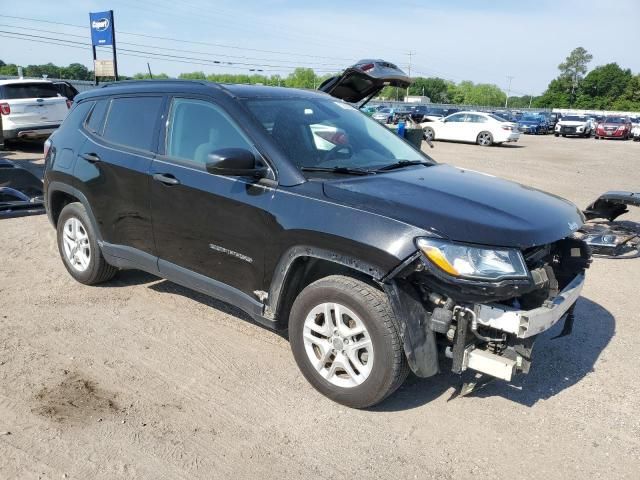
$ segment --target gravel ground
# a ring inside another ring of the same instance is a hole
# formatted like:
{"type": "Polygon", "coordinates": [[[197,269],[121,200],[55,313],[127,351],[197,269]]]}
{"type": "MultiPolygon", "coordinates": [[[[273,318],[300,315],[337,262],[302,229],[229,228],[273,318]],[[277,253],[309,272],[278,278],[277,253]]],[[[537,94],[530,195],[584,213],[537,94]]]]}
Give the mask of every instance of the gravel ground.
{"type": "MultiPolygon", "coordinates": [[[[114,281],[99,287],[86,287],[71,280],[57,254],[54,232],[44,216],[0,220],[0,479],[71,478],[75,479],[350,478],[404,478],[637,479],[640,470],[639,359],[640,260],[595,260],[578,307],[573,336],[552,340],[559,326],[538,339],[532,373],[509,384],[495,382],[469,397],[448,401],[461,379],[447,372],[431,379],[410,378],[402,389],[374,410],[358,411],[342,407],[317,394],[298,373],[285,338],[252,324],[235,308],[138,271],[122,272],[114,281]]],[[[640,147],[639,143],[526,136],[517,145],[490,148],[439,142],[430,152],[437,160],[519,181],[568,198],[583,207],[607,189],[640,189],[640,147]]],[[[40,171],[39,147],[21,147],[26,151],[1,154],[40,171]]]]}

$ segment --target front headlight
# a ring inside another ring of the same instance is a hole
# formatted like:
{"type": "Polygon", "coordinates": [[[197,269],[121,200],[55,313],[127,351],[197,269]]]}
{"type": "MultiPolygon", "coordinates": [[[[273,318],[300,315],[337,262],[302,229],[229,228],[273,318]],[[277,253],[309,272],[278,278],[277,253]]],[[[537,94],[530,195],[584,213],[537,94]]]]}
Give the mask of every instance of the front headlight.
{"type": "Polygon", "coordinates": [[[456,277],[487,280],[499,280],[505,278],[528,278],[528,273],[521,253],[518,249],[479,247],[455,243],[433,238],[419,238],[416,242],[418,247],[430,262],[449,275],[456,277]]]}

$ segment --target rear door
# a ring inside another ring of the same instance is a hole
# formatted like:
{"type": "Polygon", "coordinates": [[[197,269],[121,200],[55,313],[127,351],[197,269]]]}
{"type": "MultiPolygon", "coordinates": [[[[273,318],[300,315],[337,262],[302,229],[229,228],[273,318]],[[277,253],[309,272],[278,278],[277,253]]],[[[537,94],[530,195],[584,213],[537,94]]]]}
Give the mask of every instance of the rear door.
{"type": "MultiPolygon", "coordinates": [[[[168,115],[165,141],[160,143],[165,155],[159,155],[152,165],[151,204],[154,234],[159,258],[160,273],[169,278],[190,278],[188,284],[194,285],[192,272],[224,284],[255,298],[254,291],[263,290],[264,250],[269,241],[274,222],[268,211],[275,189],[257,184],[253,178],[221,176],[208,173],[205,167],[209,153],[222,148],[244,148],[252,151],[259,157],[259,153],[247,136],[223,107],[206,97],[175,96],[172,100],[168,115]]],[[[207,280],[199,280],[198,289],[209,291],[201,285],[211,285],[207,280]]]]}
{"type": "Polygon", "coordinates": [[[466,115],[465,121],[464,136],[464,140],[468,142],[475,142],[477,139],[479,133],[483,131],[491,131],[491,126],[488,119],[484,116],[479,114],[470,114],[472,113],[466,115]]]}
{"type": "Polygon", "coordinates": [[[0,99],[10,105],[9,119],[17,126],[35,126],[60,125],[68,113],[67,99],[61,95],[51,82],[35,82],[6,83],[0,87],[0,99]]]}
{"type": "MultiPolygon", "coordinates": [[[[149,203],[150,187],[149,173],[156,143],[165,98],[160,94],[115,97],[98,100],[84,126],[87,139],[82,148],[73,174],[78,180],[78,186],[88,199],[105,242],[119,249],[119,256],[134,261],[139,260],[139,251],[151,255],[155,254],[149,203]]],[[[156,263],[150,259],[152,267],[156,263]]]]}

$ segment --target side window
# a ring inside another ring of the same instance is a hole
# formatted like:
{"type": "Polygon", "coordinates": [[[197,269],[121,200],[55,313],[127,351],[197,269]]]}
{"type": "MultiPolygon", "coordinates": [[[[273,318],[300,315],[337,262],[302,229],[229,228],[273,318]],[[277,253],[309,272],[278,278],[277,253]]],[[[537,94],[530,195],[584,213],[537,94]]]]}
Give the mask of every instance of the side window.
{"type": "Polygon", "coordinates": [[[105,116],[109,102],[107,99],[102,99],[97,102],[90,115],[86,123],[86,128],[91,132],[98,135],[102,135],[102,130],[104,123],[105,116]]]}
{"type": "Polygon", "coordinates": [[[467,117],[466,121],[468,122],[475,123],[485,123],[488,121],[487,120],[484,116],[475,114],[468,114],[467,117]]]}
{"type": "Polygon", "coordinates": [[[448,118],[447,117],[447,122],[451,122],[455,123],[460,122],[464,122],[465,118],[465,114],[455,114],[448,118]]]}
{"type": "Polygon", "coordinates": [[[155,129],[162,105],[162,97],[129,97],[113,99],[107,115],[103,136],[107,141],[143,150],[151,151],[155,129]]]}
{"type": "Polygon", "coordinates": [[[71,125],[75,128],[78,128],[84,121],[95,102],[91,101],[85,101],[80,103],[74,104],[71,110],[65,119],[63,123],[64,126],[71,125]]]}
{"type": "Polygon", "coordinates": [[[166,155],[178,159],[183,159],[205,165],[209,154],[216,150],[226,148],[242,148],[254,150],[251,144],[229,117],[221,108],[209,102],[203,100],[184,98],[175,98],[171,106],[167,136],[166,155]]]}

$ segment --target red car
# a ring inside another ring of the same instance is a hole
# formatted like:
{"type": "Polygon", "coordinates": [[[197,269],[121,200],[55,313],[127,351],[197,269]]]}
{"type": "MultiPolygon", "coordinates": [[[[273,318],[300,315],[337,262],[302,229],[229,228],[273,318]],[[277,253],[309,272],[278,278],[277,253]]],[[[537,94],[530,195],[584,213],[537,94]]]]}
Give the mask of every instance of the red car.
{"type": "Polygon", "coordinates": [[[603,138],[620,138],[626,140],[631,136],[632,123],[628,117],[618,116],[611,116],[605,118],[602,122],[597,125],[595,136],[596,139],[603,138]]]}

